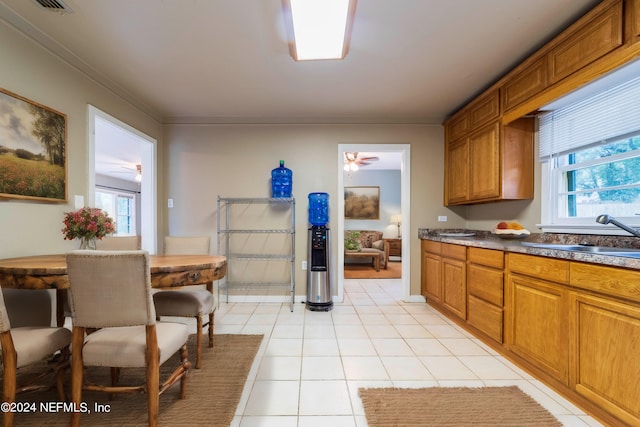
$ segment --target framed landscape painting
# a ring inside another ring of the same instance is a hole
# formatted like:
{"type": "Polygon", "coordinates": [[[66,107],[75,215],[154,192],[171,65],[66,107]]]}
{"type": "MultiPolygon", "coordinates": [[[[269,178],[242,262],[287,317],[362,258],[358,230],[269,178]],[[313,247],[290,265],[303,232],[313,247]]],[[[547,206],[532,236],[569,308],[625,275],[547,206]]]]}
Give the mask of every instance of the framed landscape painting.
{"type": "Polygon", "coordinates": [[[378,220],[380,217],[379,187],[375,186],[364,186],[360,187],[344,187],[345,207],[345,219],[372,220],[378,220]]]}
{"type": "Polygon", "coordinates": [[[50,202],[66,202],[67,197],[66,174],[66,115],[0,88],[0,198],[8,198],[34,200],[50,202]]]}

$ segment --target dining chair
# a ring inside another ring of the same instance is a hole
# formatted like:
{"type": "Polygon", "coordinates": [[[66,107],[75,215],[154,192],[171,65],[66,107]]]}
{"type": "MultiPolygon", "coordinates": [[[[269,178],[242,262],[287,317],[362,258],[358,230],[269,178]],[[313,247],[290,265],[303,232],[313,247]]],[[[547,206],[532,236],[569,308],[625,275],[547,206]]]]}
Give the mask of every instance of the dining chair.
{"type": "MultiPolygon", "coordinates": [[[[58,394],[61,401],[66,400],[63,385],[64,373],[69,364],[69,347],[72,336],[71,331],[62,327],[52,327],[52,298],[47,290],[32,290],[0,289],[0,344],[2,356],[3,384],[2,401],[8,403],[15,402],[16,393],[53,388],[51,381],[45,381],[51,374],[55,374],[58,394]],[[40,369],[32,374],[28,374],[18,384],[18,369],[44,360],[49,360],[45,369],[40,369]]],[[[14,415],[13,411],[3,411],[3,427],[12,426],[14,415]]]]}
{"type": "Polygon", "coordinates": [[[102,239],[97,240],[96,245],[97,250],[137,250],[141,249],[141,245],[140,236],[107,236],[102,239]]]}
{"type": "MultiPolygon", "coordinates": [[[[190,368],[186,344],[189,334],[187,326],[181,323],[169,322],[157,322],[151,292],[149,257],[146,251],[98,251],[90,250],[69,252],[66,257],[73,325],[71,376],[71,401],[80,406],[83,390],[103,391],[108,393],[147,392],[148,426],[157,426],[159,407],[159,396],[180,379],[180,398],[184,399],[186,390],[186,375],[190,368]],[[111,367],[111,385],[90,384],[83,376],[84,367],[111,367]],[[143,385],[119,385],[119,375],[121,368],[145,368],[146,380],[143,385]],[[164,382],[160,384],[160,366],[178,351],[181,359],[173,372],[164,382]]],[[[79,426],[80,413],[72,413],[71,426],[79,426]]]]}
{"type": "MultiPolygon", "coordinates": [[[[196,319],[196,369],[200,369],[201,363],[202,344],[204,327],[208,327],[208,346],[213,348],[214,315],[216,307],[213,289],[212,281],[204,287],[185,287],[178,289],[162,290],[154,292],[153,296],[156,309],[156,314],[160,317],[187,317],[196,319]],[[203,322],[202,317],[208,314],[208,322],[203,322]]],[[[166,236],[164,240],[164,255],[208,255],[210,251],[210,237],[188,237],[166,236]]]]}

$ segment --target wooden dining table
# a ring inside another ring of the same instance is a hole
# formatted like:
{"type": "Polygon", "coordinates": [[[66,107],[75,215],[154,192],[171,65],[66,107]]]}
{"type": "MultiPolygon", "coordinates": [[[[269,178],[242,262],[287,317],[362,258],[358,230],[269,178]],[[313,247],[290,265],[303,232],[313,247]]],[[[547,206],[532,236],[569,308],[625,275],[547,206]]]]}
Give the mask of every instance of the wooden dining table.
{"type": "MultiPolygon", "coordinates": [[[[63,320],[62,303],[66,297],[66,292],[69,287],[65,254],[56,254],[0,259],[0,286],[4,288],[27,289],[57,289],[57,315],[59,324],[63,320]]],[[[227,265],[226,257],[222,256],[198,255],[150,255],[149,259],[151,279],[151,287],[156,288],[168,288],[207,284],[225,277],[227,265]]]]}

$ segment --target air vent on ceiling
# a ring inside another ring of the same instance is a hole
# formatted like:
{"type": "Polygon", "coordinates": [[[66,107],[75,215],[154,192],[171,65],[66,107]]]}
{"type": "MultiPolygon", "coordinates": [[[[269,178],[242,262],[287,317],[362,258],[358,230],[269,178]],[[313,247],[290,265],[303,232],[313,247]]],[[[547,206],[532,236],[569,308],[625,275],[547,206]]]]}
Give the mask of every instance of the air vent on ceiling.
{"type": "Polygon", "coordinates": [[[48,10],[63,13],[71,13],[74,11],[61,0],[33,0],[42,7],[48,10]]]}

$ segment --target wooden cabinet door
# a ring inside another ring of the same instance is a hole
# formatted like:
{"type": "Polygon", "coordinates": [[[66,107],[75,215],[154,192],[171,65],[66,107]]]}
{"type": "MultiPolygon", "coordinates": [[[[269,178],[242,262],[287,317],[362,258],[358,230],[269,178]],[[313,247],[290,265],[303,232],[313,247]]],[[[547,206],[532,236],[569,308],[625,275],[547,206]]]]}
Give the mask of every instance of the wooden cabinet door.
{"type": "Polygon", "coordinates": [[[424,275],[423,277],[424,281],[424,295],[428,300],[432,299],[438,303],[442,301],[442,291],[441,258],[440,256],[429,253],[424,253],[423,261],[424,271],[423,269],[424,275]]]}
{"type": "Polygon", "coordinates": [[[447,161],[445,165],[445,174],[447,181],[447,187],[446,204],[455,204],[467,201],[468,197],[469,169],[469,163],[467,138],[448,145],[447,151],[447,161]]]}
{"type": "Polygon", "coordinates": [[[470,170],[469,181],[469,200],[498,199],[501,194],[501,175],[500,144],[499,140],[500,132],[500,123],[496,122],[482,128],[470,136],[469,141],[469,166],[470,170]]]}
{"type": "Polygon", "coordinates": [[[617,48],[623,44],[623,0],[613,4],[571,34],[548,54],[548,62],[549,82],[553,84],[617,48]]]}
{"type": "Polygon", "coordinates": [[[459,139],[466,135],[470,129],[469,124],[469,119],[467,113],[459,113],[447,121],[445,126],[446,136],[447,141],[454,141],[459,139]]]}
{"type": "Polygon", "coordinates": [[[509,79],[505,84],[502,90],[503,106],[504,111],[510,109],[539,93],[547,87],[547,61],[544,56],[532,64],[519,74],[509,79]]]}
{"type": "Polygon", "coordinates": [[[510,274],[507,287],[509,295],[505,307],[505,314],[507,322],[505,339],[508,347],[512,352],[526,359],[564,384],[568,384],[568,353],[567,302],[566,289],[550,282],[545,282],[530,277],[510,274]]]}
{"type": "Polygon", "coordinates": [[[640,365],[638,358],[640,351],[640,307],[611,300],[592,296],[579,292],[570,294],[571,335],[572,341],[570,359],[572,368],[570,385],[575,391],[624,421],[630,425],[640,425],[640,399],[638,394],[640,389],[640,365]]]}
{"type": "Polygon", "coordinates": [[[466,275],[466,263],[460,260],[447,258],[442,257],[442,304],[453,313],[462,319],[466,319],[467,296],[466,275]]]}
{"type": "Polygon", "coordinates": [[[468,113],[470,130],[474,130],[490,121],[494,121],[500,117],[500,105],[499,90],[495,90],[474,101],[474,105],[470,108],[468,113]]]}

